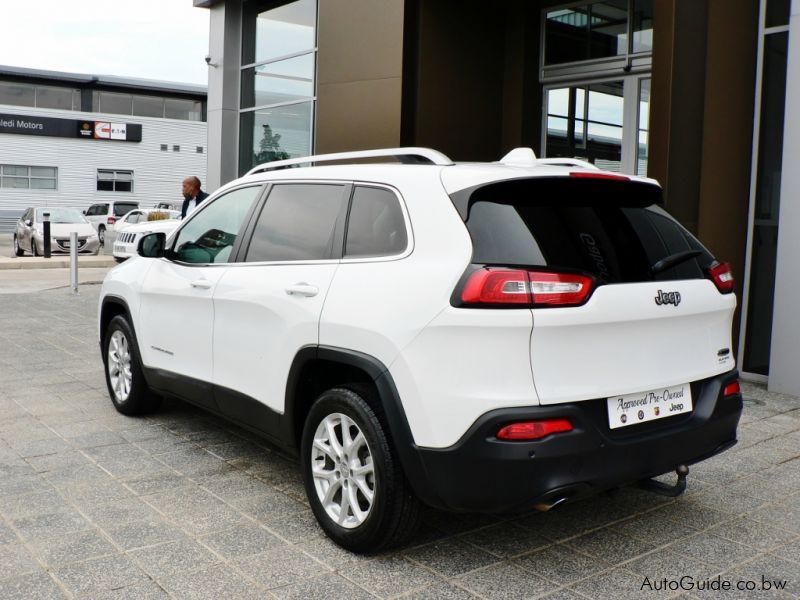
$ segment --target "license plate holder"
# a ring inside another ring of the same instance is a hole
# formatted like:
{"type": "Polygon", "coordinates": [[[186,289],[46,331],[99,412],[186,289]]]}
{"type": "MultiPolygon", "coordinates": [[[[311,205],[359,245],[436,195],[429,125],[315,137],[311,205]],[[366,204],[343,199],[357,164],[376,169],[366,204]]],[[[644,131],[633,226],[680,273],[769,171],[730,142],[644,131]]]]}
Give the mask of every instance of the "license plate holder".
{"type": "Polygon", "coordinates": [[[610,429],[615,429],[661,419],[693,411],[693,406],[690,383],[685,383],[656,390],[652,390],[619,396],[611,397],[607,399],[609,425],[610,429]]]}

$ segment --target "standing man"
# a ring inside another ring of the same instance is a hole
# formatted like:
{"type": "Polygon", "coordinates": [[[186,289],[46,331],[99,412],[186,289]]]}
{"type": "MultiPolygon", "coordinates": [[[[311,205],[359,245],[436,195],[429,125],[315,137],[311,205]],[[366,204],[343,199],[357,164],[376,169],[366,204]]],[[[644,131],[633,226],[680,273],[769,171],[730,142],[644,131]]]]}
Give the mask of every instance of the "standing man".
{"type": "Polygon", "coordinates": [[[198,177],[194,176],[189,176],[182,181],[182,193],[184,197],[184,201],[182,205],[181,216],[182,219],[192,212],[201,202],[207,198],[209,194],[201,190],[201,183],[198,177]]]}

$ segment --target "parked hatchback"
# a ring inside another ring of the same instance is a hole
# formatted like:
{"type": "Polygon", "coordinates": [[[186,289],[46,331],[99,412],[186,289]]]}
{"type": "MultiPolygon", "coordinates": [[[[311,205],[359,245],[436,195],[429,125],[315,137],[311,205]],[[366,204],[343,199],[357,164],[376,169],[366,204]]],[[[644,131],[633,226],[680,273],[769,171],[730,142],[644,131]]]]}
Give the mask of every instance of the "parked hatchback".
{"type": "Polygon", "coordinates": [[[82,253],[98,254],[100,243],[96,232],[79,211],[74,209],[38,207],[40,208],[28,208],[17,222],[13,236],[13,245],[16,256],[23,256],[25,252],[30,252],[34,257],[43,254],[45,242],[44,233],[44,221],[47,214],[50,223],[51,253],[70,253],[71,232],[76,232],[78,236],[78,251],[82,253]]]}
{"type": "Polygon", "coordinates": [[[102,202],[91,205],[84,213],[85,217],[92,225],[97,232],[102,246],[105,242],[105,237],[106,231],[109,227],[113,227],[117,220],[129,212],[139,207],[138,202],[132,201],[111,201],[107,202],[102,202]]]}
{"type": "Polygon", "coordinates": [[[128,261],[107,274],[100,297],[99,332],[108,390],[118,412],[141,415],[157,409],[161,395],[177,397],[225,417],[299,457],[309,503],[322,528],[335,542],[353,551],[373,551],[399,544],[413,535],[422,504],[455,511],[501,512],[549,508],[629,483],[674,496],[684,491],[687,467],[733,446],[742,404],[730,340],[735,301],[731,271],[663,209],[662,188],[653,180],[610,173],[571,159],[538,160],[529,149],[517,149],[495,164],[456,164],[434,150],[411,148],[329,155],[264,164],[220,189],[168,236],[153,232],[138,243],[143,260],[128,261]],[[324,164],[396,156],[405,164],[324,164]],[[670,486],[650,478],[676,470],[678,482],[670,486]]]}

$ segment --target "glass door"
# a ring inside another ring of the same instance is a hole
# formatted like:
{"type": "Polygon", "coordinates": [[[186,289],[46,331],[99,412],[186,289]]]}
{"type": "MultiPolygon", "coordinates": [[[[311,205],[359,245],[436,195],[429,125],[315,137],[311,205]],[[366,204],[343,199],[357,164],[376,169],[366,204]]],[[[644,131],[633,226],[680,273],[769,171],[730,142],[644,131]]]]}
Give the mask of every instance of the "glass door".
{"type": "Polygon", "coordinates": [[[649,77],[630,76],[625,78],[547,86],[544,91],[545,113],[543,131],[543,148],[545,157],[567,157],[587,160],[602,169],[646,176],[649,110],[649,77]]]}

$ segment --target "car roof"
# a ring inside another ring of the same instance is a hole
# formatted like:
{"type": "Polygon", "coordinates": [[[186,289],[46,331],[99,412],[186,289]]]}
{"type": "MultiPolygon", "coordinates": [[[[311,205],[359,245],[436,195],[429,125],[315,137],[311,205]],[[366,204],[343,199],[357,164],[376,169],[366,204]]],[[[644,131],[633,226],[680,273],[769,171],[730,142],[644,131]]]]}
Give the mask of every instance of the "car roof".
{"type": "MultiPolygon", "coordinates": [[[[431,152],[433,157],[429,164],[405,164],[393,162],[350,164],[323,164],[316,166],[299,166],[304,162],[346,160],[350,157],[369,159],[369,151],[307,157],[267,163],[255,168],[245,176],[226,185],[223,189],[247,182],[263,182],[289,180],[339,180],[384,183],[397,185],[410,178],[419,177],[437,177],[448,194],[503,180],[544,177],[570,177],[579,172],[584,177],[610,178],[616,177],[659,186],[656,180],[643,177],[624,175],[599,169],[583,160],[565,158],[537,159],[530,148],[515,149],[497,162],[452,163],[446,156],[429,149],[399,148],[394,150],[401,158],[406,150],[413,156],[420,156],[415,152],[431,152]]],[[[376,150],[375,157],[385,160],[391,150],[376,150]]]]}

